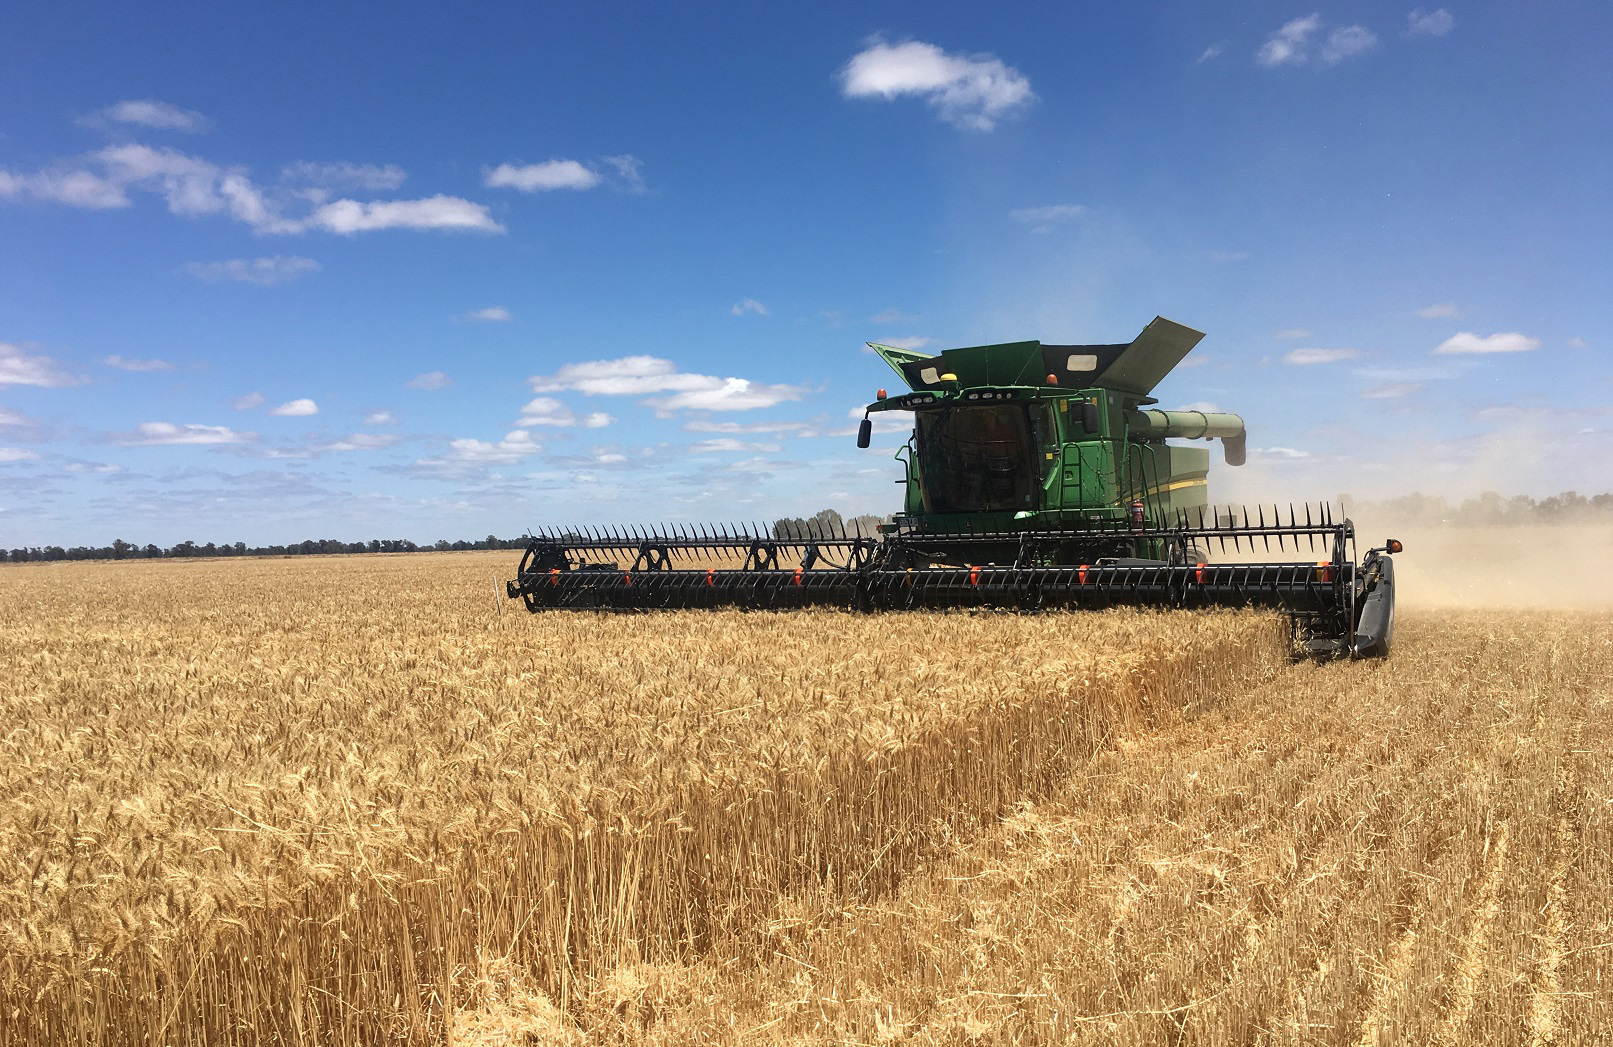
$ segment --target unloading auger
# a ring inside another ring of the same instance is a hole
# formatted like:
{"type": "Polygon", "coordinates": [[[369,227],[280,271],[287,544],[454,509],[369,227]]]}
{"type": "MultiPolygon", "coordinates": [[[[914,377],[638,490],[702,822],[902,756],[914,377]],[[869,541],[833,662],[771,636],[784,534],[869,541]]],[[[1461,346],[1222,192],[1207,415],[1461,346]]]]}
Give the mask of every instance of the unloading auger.
{"type": "Polygon", "coordinates": [[[836,607],[866,611],[965,608],[1034,610],[1135,605],[1168,608],[1265,607],[1286,613],[1295,652],[1320,657],[1387,656],[1394,632],[1394,539],[1367,550],[1357,564],[1354,526],[1326,505],[1211,509],[1207,499],[1208,451],[1166,440],[1220,440],[1229,466],[1245,461],[1245,425],[1237,414],[1151,410],[1153,389],[1203,337],[1202,333],[1158,317],[1130,344],[1050,345],[1029,341],[946,350],[938,355],[869,343],[911,390],[891,397],[881,388],[859,427],[858,447],[870,446],[873,414],[901,410],[914,416],[913,434],[896,456],[905,465],[903,510],[872,533],[829,527],[687,526],[533,531],[508,594],[534,612],[551,609],[789,608],[836,607]]]}

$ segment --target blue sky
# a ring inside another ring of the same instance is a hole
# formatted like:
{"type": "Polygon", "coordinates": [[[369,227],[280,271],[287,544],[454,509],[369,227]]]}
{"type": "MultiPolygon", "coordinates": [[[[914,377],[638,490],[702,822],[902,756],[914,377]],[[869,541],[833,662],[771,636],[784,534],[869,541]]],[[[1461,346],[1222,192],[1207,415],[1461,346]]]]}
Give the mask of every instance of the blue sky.
{"type": "Polygon", "coordinates": [[[1017,5],[1009,12],[935,4],[399,4],[367,9],[277,5],[17,5],[0,18],[0,544],[468,537],[578,521],[763,520],[815,511],[888,512],[897,506],[895,432],[858,452],[853,412],[893,379],[864,341],[940,348],[1005,340],[1124,342],[1159,313],[1209,335],[1158,391],[1166,407],[1213,403],[1248,420],[1251,464],[1211,473],[1214,499],[1613,490],[1613,265],[1613,76],[1604,54],[1613,19],[1607,4],[1247,4],[1017,5]]]}

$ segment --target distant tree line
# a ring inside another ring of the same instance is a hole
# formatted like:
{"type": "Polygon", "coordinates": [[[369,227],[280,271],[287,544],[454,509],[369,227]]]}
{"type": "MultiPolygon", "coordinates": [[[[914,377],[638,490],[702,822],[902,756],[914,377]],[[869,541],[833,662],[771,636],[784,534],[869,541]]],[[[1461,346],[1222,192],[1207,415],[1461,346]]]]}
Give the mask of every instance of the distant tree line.
{"type": "Polygon", "coordinates": [[[184,541],[167,549],[151,544],[141,546],[118,539],[108,546],[99,547],[77,546],[72,547],[50,546],[0,550],[0,562],[22,562],[76,560],[110,560],[211,557],[314,555],[520,549],[525,547],[525,538],[503,539],[490,535],[479,541],[449,541],[444,539],[428,545],[421,545],[406,539],[373,539],[369,541],[347,542],[332,539],[312,540],[286,545],[248,546],[243,542],[199,545],[193,541],[184,541]]]}
{"type": "MultiPolygon", "coordinates": [[[[107,546],[51,546],[0,549],[0,562],[20,562],[87,560],[165,559],[207,557],[316,555],[525,549],[526,538],[503,539],[490,535],[477,541],[443,539],[426,546],[407,539],[373,539],[369,541],[346,542],[333,539],[310,540],[286,545],[250,546],[243,542],[198,544],[188,540],[166,548],[154,544],[138,545],[119,539],[107,546]]],[[[877,536],[877,526],[888,518],[870,515],[845,518],[834,509],[825,509],[807,518],[782,518],[772,524],[772,537],[783,539],[848,535],[877,536]]]]}
{"type": "Polygon", "coordinates": [[[1376,502],[1357,500],[1346,494],[1340,496],[1339,503],[1346,516],[1408,524],[1463,526],[1514,526],[1548,524],[1613,524],[1613,494],[1605,493],[1589,497],[1570,491],[1537,500],[1526,495],[1506,496],[1492,491],[1456,503],[1437,495],[1413,494],[1376,502]]]}
{"type": "Polygon", "coordinates": [[[807,518],[796,517],[782,518],[775,521],[771,529],[773,538],[783,540],[837,537],[877,537],[879,524],[886,522],[888,518],[874,515],[862,515],[845,518],[834,509],[824,509],[807,518]]]}

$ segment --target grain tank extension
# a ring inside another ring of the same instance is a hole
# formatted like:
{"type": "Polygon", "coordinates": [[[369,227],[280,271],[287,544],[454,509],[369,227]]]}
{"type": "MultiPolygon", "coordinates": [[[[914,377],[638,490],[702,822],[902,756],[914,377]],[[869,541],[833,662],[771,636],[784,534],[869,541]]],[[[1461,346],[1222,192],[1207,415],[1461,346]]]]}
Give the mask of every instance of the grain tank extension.
{"type": "Polygon", "coordinates": [[[683,526],[655,529],[557,529],[534,532],[508,593],[530,609],[785,608],[832,606],[868,611],[989,607],[1031,610],[1132,605],[1187,608],[1255,606],[1279,609],[1289,617],[1296,652],[1322,657],[1387,655],[1394,619],[1393,539],[1356,559],[1354,526],[1324,505],[1212,510],[1206,492],[1211,453],[1204,447],[1167,441],[1219,441],[1228,466],[1244,464],[1246,432],[1241,417],[1229,413],[1156,410],[1151,392],[1204,335],[1159,317],[1129,344],[1051,345],[1029,341],[945,350],[938,355],[870,343],[908,389],[868,403],[857,443],[868,448],[874,419],[897,411],[912,418],[912,434],[896,456],[902,464],[903,507],[878,533],[776,533],[765,528],[683,526]]]}

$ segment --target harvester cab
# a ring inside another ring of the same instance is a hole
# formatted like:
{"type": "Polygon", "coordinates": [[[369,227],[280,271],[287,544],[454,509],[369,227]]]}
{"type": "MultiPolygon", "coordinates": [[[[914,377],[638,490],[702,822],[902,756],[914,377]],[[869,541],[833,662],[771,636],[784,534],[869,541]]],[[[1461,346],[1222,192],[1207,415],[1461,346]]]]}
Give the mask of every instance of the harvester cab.
{"type": "Polygon", "coordinates": [[[562,529],[534,533],[508,592],[532,610],[838,606],[867,611],[993,607],[1028,610],[1136,605],[1170,607],[1265,606],[1287,613],[1295,653],[1323,657],[1387,655],[1394,627],[1393,540],[1354,561],[1354,526],[1325,506],[1211,510],[1207,494],[1209,450],[1166,441],[1219,440],[1228,465],[1244,464],[1246,432],[1240,416],[1217,412],[1156,410],[1152,390],[1204,336],[1198,331],[1158,317],[1131,343],[1062,346],[1026,341],[946,350],[937,355],[870,343],[909,389],[895,396],[881,391],[866,408],[856,442],[869,448],[875,414],[909,412],[912,432],[896,456],[904,465],[902,510],[876,534],[725,527],[562,529]]]}

